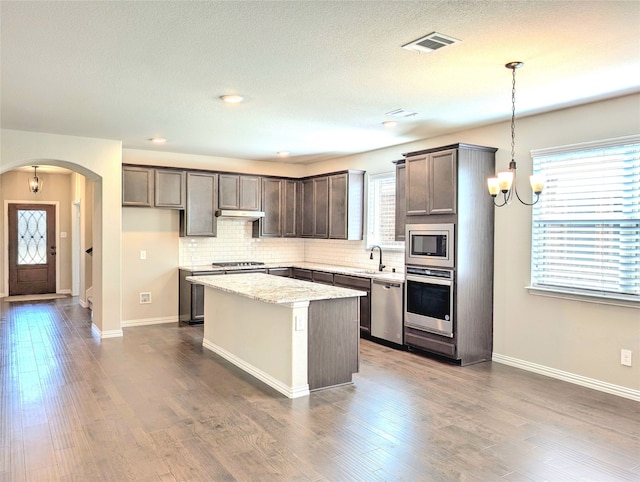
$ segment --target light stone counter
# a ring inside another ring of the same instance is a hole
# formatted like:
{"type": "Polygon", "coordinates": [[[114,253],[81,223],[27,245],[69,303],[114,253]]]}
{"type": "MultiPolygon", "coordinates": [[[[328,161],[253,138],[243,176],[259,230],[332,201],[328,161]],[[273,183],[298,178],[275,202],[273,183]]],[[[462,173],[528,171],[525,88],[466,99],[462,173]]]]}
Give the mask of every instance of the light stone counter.
{"type": "Polygon", "coordinates": [[[205,286],[267,303],[282,304],[291,304],[311,301],[367,296],[366,292],[305,281],[275,276],[259,273],[250,273],[248,274],[239,274],[232,276],[190,276],[186,278],[189,282],[201,284],[205,286]]]}

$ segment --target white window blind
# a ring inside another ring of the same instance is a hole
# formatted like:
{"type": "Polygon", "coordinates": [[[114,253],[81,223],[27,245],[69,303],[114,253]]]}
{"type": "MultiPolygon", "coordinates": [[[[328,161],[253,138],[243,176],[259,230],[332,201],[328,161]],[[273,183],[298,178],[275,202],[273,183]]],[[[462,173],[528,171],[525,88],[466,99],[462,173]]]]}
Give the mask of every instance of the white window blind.
{"type": "Polygon", "coordinates": [[[546,182],[544,191],[538,204],[532,208],[532,287],[561,288],[593,295],[611,296],[611,294],[640,301],[640,135],[620,139],[537,151],[532,151],[534,173],[542,174],[546,182]]]}
{"type": "Polygon", "coordinates": [[[367,242],[368,247],[375,245],[379,245],[384,248],[400,248],[404,246],[404,242],[395,242],[395,198],[396,192],[395,175],[395,171],[385,173],[369,175],[368,188],[368,193],[367,242]]]}

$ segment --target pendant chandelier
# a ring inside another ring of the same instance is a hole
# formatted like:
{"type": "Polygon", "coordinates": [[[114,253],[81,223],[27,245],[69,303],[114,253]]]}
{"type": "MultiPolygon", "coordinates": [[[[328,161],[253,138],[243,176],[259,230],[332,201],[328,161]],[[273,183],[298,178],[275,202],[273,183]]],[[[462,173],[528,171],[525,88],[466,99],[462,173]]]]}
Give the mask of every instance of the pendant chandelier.
{"type": "Polygon", "coordinates": [[[37,167],[39,166],[32,166],[34,169],[34,175],[33,177],[29,179],[29,188],[32,193],[37,193],[42,189],[42,185],[43,185],[42,179],[37,176],[37,167]]]}
{"type": "Polygon", "coordinates": [[[499,172],[497,177],[492,177],[487,180],[488,189],[490,194],[493,198],[494,206],[501,207],[510,204],[514,197],[518,199],[522,204],[531,206],[537,203],[544,186],[544,181],[541,175],[530,175],[530,183],[532,190],[536,197],[531,203],[524,201],[520,196],[517,189],[517,181],[516,172],[517,168],[515,158],[515,94],[516,90],[515,83],[515,71],[525,64],[522,62],[516,61],[507,63],[505,67],[512,70],[512,106],[511,129],[511,158],[508,171],[499,172]],[[499,202],[496,198],[501,191],[502,197],[499,202]]]}

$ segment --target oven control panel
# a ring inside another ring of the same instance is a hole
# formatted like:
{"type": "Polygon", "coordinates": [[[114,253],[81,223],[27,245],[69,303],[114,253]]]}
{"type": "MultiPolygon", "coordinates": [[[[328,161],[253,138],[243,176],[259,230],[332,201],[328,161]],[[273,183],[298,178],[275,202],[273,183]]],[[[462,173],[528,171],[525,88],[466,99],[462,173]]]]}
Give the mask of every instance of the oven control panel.
{"type": "Polygon", "coordinates": [[[411,267],[407,266],[405,270],[407,274],[412,274],[431,277],[449,279],[453,279],[453,271],[449,270],[435,269],[416,267],[411,267]]]}

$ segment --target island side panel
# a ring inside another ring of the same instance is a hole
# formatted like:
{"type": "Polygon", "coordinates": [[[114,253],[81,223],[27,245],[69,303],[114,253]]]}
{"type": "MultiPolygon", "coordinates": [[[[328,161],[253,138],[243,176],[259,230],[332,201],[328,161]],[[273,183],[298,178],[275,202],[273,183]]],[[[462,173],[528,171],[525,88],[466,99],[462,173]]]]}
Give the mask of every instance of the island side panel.
{"type": "Polygon", "coordinates": [[[211,288],[205,286],[205,315],[203,339],[203,346],[213,351],[290,398],[308,395],[307,370],[307,302],[291,305],[283,305],[267,303],[211,288]],[[301,323],[304,329],[295,331],[296,316],[301,323]]]}
{"type": "Polygon", "coordinates": [[[352,382],[352,374],[358,372],[359,334],[359,297],[314,301],[310,301],[308,321],[309,328],[308,345],[308,381],[310,390],[344,384],[352,382]]]}

